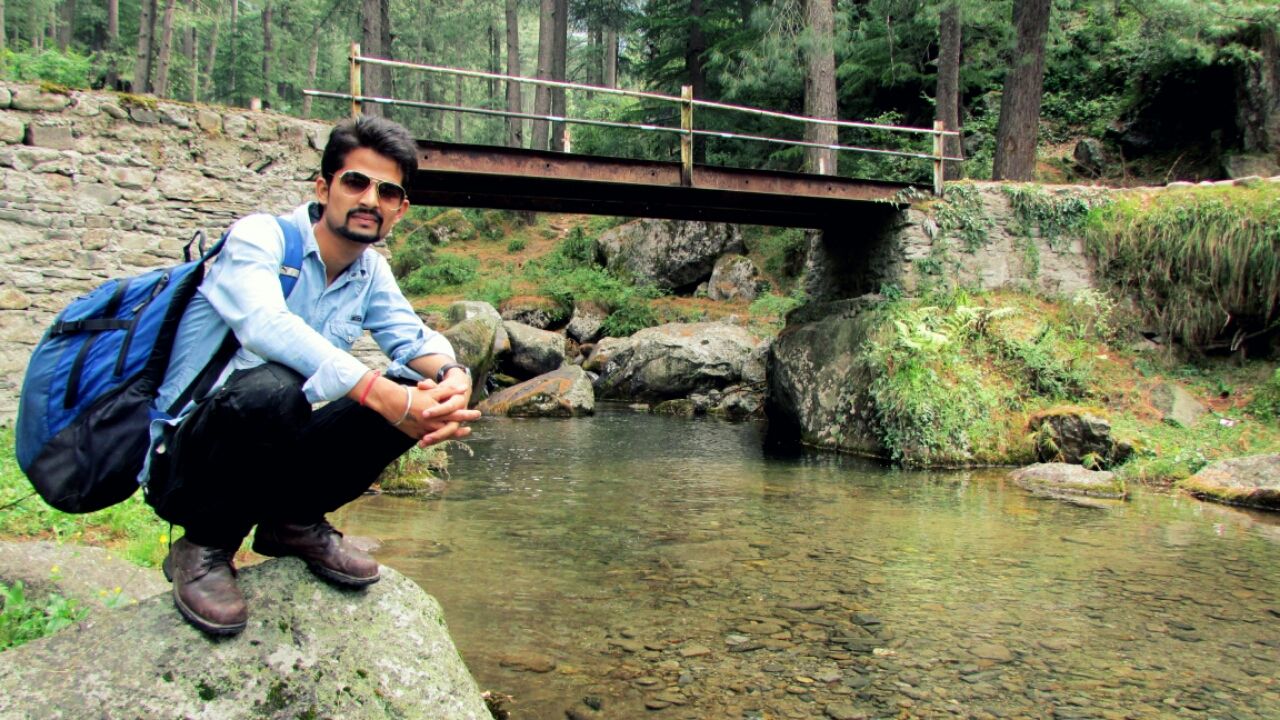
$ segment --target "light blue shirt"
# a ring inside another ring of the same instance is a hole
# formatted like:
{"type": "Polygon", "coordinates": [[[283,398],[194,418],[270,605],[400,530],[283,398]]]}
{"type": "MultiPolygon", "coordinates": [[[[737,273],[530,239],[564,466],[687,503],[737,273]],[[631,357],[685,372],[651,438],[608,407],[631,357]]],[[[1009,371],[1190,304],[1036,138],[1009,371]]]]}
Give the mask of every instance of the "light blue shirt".
{"type": "MultiPolygon", "coordinates": [[[[154,407],[166,412],[212,358],[229,327],[242,345],[214,386],[219,387],[231,373],[273,361],[291,368],[306,378],[302,390],[312,403],[343,398],[370,369],[348,352],[366,329],[391,361],[386,373],[419,381],[422,377],[407,364],[417,357],[441,353],[453,361],[455,354],[446,337],[426,327],[398,288],[386,259],[369,247],[330,284],[326,284],[326,269],[317,245],[312,222],[319,206],[308,202],[286,216],[296,224],[303,239],[303,259],[298,280],[286,302],[279,278],[285,250],[284,236],[273,215],[251,215],[236,222],[181,321],[167,373],[154,407]]],[[[193,407],[189,402],[174,419],[153,421],[151,432],[153,449],[165,424],[175,424],[193,407]]],[[[139,480],[145,485],[148,468],[144,468],[139,480]]]]}

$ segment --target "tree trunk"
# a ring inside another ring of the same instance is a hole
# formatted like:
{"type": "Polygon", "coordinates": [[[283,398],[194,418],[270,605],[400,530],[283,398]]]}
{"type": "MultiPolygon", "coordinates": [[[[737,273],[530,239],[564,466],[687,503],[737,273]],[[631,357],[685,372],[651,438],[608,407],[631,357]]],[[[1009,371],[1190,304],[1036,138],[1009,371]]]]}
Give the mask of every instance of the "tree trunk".
{"type": "Polygon", "coordinates": [[[221,15],[221,8],[219,8],[218,14],[211,26],[210,35],[208,43],[208,51],[204,65],[206,69],[206,73],[203,93],[207,99],[212,95],[214,88],[214,79],[213,72],[217,56],[218,43],[221,15]]]}
{"type": "Polygon", "coordinates": [[[592,23],[588,19],[589,25],[587,33],[588,45],[588,56],[586,84],[598,86],[602,83],[603,71],[603,32],[599,24],[592,23]]]}
{"type": "Polygon", "coordinates": [[[602,82],[605,87],[617,88],[617,80],[618,42],[617,30],[611,28],[606,30],[604,34],[604,61],[602,82]]]}
{"type": "MultiPolygon", "coordinates": [[[[959,72],[962,42],[959,6],[957,0],[952,0],[942,10],[939,21],[939,47],[935,118],[943,123],[945,130],[956,131],[960,130],[959,113],[959,72]]],[[[944,141],[945,155],[960,157],[962,145],[960,138],[947,136],[944,141]]],[[[961,175],[958,163],[946,163],[944,167],[944,179],[958,179],[961,175]]]]}
{"type": "MultiPolygon", "coordinates": [[[[804,0],[808,38],[806,54],[806,66],[804,108],[805,115],[825,119],[835,119],[837,114],[833,32],[834,28],[832,0],[804,0]]],[[[812,173],[835,175],[837,170],[837,154],[832,148],[806,148],[806,170],[812,173]]],[[[805,141],[826,144],[835,144],[838,140],[837,127],[828,125],[806,124],[804,132],[805,141]]]]}
{"type": "MultiPolygon", "coordinates": [[[[521,75],[519,47],[518,0],[505,0],[507,60],[506,75],[517,76],[521,75]]],[[[506,123],[507,147],[523,148],[523,122],[520,118],[508,117],[506,123]]],[[[522,112],[521,83],[508,81],[506,88],[506,108],[508,112],[522,112]]]]}
{"type": "MultiPolygon", "coordinates": [[[[541,0],[540,10],[537,71],[535,75],[539,78],[552,78],[555,43],[554,39],[556,22],[555,13],[558,4],[557,0],[541,0]]],[[[532,120],[532,148],[538,150],[548,150],[549,124],[544,120],[532,120]]],[[[550,89],[543,86],[537,86],[535,92],[534,115],[550,115],[552,105],[550,89]]]]}
{"type": "MultiPolygon", "coordinates": [[[[119,49],[119,0],[107,0],[107,21],[105,51],[108,55],[105,83],[106,89],[115,90],[118,86],[119,77],[116,54],[119,49]]],[[[0,2],[0,9],[4,4],[0,2]]],[[[0,37],[4,34],[0,30],[0,37]]]]}
{"type": "MultiPolygon", "coordinates": [[[[307,88],[314,88],[317,74],[319,46],[320,42],[314,42],[311,46],[308,64],[307,77],[307,88]]],[[[309,95],[304,95],[302,105],[302,118],[309,118],[312,110],[312,105],[313,97],[309,95]]]]}
{"type": "Polygon", "coordinates": [[[169,95],[168,79],[171,57],[173,21],[176,0],[166,0],[165,9],[162,22],[162,30],[157,62],[155,84],[155,94],[162,97],[169,95]]]}
{"type": "Polygon", "coordinates": [[[1236,109],[1238,126],[1242,132],[1242,146],[1248,152],[1270,153],[1280,162],[1280,39],[1275,29],[1259,28],[1259,49],[1260,60],[1244,63],[1237,89],[1238,100],[1236,109]]]}
{"type": "Polygon", "coordinates": [[[198,11],[197,4],[197,0],[188,0],[187,6],[188,22],[186,30],[182,32],[181,37],[180,52],[183,57],[194,58],[196,43],[196,31],[194,19],[198,11]]]}
{"type": "MultiPolygon", "coordinates": [[[[494,74],[501,74],[501,60],[502,44],[498,35],[493,17],[490,17],[487,29],[487,36],[489,43],[489,56],[488,71],[494,74]]],[[[487,82],[489,106],[495,108],[500,107],[501,103],[499,96],[499,81],[491,77],[487,82]]]]}
{"type": "MultiPolygon", "coordinates": [[[[389,60],[394,58],[389,11],[390,0],[380,0],[379,5],[381,39],[379,56],[389,60]]],[[[378,67],[377,69],[381,76],[380,82],[383,94],[387,97],[395,97],[394,78],[390,68],[384,67],[378,67]]],[[[391,117],[395,109],[391,106],[385,106],[382,111],[383,116],[391,117]]]]}
{"type": "Polygon", "coordinates": [[[1017,34],[1017,47],[1005,82],[998,127],[992,177],[997,180],[1032,180],[1035,169],[1037,135],[1042,97],[1046,42],[1051,0],[1014,0],[1014,22],[1017,34]]]}
{"type": "MultiPolygon", "coordinates": [[[[567,46],[568,0],[556,0],[556,8],[553,65],[553,79],[564,82],[567,78],[567,46]]],[[[566,117],[566,90],[562,88],[553,88],[551,94],[551,111],[554,116],[566,117]]],[[[551,136],[551,149],[558,152],[564,150],[565,138],[565,122],[555,122],[552,127],[551,136]]]]}
{"type": "Polygon", "coordinates": [[[133,76],[132,91],[136,93],[146,93],[150,91],[151,79],[152,41],[153,41],[156,0],[142,0],[136,61],[133,76]]]}
{"type": "Polygon", "coordinates": [[[63,0],[60,23],[59,23],[57,35],[57,41],[60,51],[66,52],[72,41],[74,33],[74,28],[76,12],[76,0],[63,0]]]}
{"type": "MultiPolygon", "coordinates": [[[[366,56],[383,57],[381,45],[383,36],[382,26],[382,0],[361,0],[361,11],[362,30],[361,39],[361,54],[366,56]]],[[[381,67],[362,63],[362,94],[368,96],[383,96],[383,92],[381,67]]],[[[375,103],[364,103],[360,111],[366,116],[380,116],[384,115],[382,105],[375,103]]]]}
{"type": "Polygon", "coordinates": [[[273,52],[272,23],[272,8],[270,0],[264,3],[261,18],[262,22],[263,42],[262,70],[263,94],[264,107],[270,107],[272,96],[272,56],[273,52]]]}
{"type": "Polygon", "coordinates": [[[688,82],[693,88],[693,97],[698,98],[705,98],[706,77],[702,62],[702,57],[706,50],[705,35],[702,28],[702,22],[704,15],[702,0],[690,0],[689,30],[687,39],[685,60],[688,82]]]}
{"type": "MultiPolygon", "coordinates": [[[[5,21],[5,0],[0,0],[0,54],[3,54],[7,47],[7,29],[5,21]]],[[[115,2],[117,0],[108,0],[111,2],[115,2]]]]}
{"type": "Polygon", "coordinates": [[[231,0],[231,9],[229,31],[229,52],[230,68],[228,88],[228,97],[233,105],[237,103],[237,79],[238,75],[237,54],[237,47],[239,43],[238,25],[239,15],[239,0],[231,0]]]}

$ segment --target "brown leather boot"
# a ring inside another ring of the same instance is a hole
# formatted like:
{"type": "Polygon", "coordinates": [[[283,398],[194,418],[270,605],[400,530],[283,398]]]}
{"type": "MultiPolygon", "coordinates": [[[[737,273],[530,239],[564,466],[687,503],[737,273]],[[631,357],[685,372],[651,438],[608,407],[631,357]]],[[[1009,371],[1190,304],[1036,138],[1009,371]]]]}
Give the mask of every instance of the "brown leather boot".
{"type": "Polygon", "coordinates": [[[379,565],[373,557],[355,547],[325,519],[313,524],[291,524],[287,523],[265,524],[258,525],[252,549],[259,554],[275,557],[291,556],[303,559],[314,574],[336,585],[352,588],[362,588],[379,580],[379,565]]]}
{"type": "Polygon", "coordinates": [[[234,551],[195,544],[184,537],[174,542],[162,566],[165,577],[172,581],[174,603],[186,620],[205,633],[218,636],[239,634],[246,626],[248,615],[247,605],[235,579],[237,572],[232,563],[234,551]]]}

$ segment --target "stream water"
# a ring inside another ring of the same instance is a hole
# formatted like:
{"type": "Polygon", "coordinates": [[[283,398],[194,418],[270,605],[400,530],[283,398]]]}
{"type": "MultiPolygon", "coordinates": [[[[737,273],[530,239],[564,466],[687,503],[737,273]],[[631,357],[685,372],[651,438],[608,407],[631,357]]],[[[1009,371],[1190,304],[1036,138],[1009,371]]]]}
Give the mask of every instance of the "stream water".
{"type": "Polygon", "coordinates": [[[380,539],[379,560],[416,580],[442,603],[451,633],[481,688],[511,694],[515,719],[662,718],[1280,718],[1280,524],[1269,518],[1141,490],[1129,502],[1097,509],[1034,496],[1006,481],[1006,471],[907,473],[833,454],[769,457],[762,450],[762,425],[665,418],[605,406],[595,417],[569,420],[484,419],[469,442],[475,456],[453,451],[447,489],[432,498],[367,497],[347,507],[334,519],[346,532],[380,539]]]}

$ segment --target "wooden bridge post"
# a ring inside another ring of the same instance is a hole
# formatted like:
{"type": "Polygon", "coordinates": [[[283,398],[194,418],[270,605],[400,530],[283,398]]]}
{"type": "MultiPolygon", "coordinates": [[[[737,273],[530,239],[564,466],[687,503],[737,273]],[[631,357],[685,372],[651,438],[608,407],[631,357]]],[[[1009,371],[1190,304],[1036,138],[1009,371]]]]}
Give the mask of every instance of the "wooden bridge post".
{"type": "Polygon", "coordinates": [[[353,118],[360,116],[362,109],[362,103],[356,98],[362,95],[362,89],[360,68],[358,58],[360,55],[360,47],[359,43],[351,43],[349,52],[350,94],[352,96],[351,105],[351,114],[353,118]]]}
{"type": "Polygon", "coordinates": [[[945,145],[943,132],[946,128],[943,120],[935,120],[933,140],[934,170],[933,187],[935,196],[941,197],[943,193],[945,145]]]}
{"type": "Polygon", "coordinates": [[[692,102],[693,96],[693,89],[691,85],[683,85],[681,93],[682,100],[681,107],[681,127],[683,132],[680,137],[681,161],[681,186],[691,187],[693,183],[693,106],[692,102]]]}

